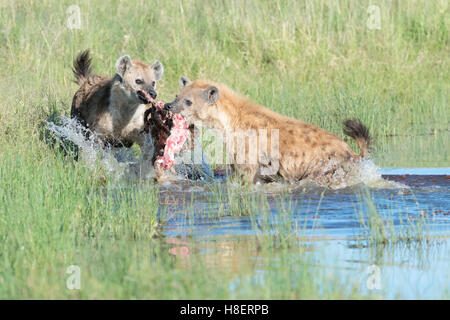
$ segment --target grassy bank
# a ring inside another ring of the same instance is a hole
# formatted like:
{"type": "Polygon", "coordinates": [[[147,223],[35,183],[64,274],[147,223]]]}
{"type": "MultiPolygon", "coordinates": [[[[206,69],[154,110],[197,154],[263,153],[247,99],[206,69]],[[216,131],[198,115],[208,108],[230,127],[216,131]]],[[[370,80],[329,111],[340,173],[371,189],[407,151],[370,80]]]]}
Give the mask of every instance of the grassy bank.
{"type": "Polygon", "coordinates": [[[449,22],[444,1],[377,1],[381,14],[380,31],[367,28],[369,2],[341,1],[266,1],[194,1],[148,2],[138,1],[125,4],[118,1],[106,2],[79,1],[81,29],[67,29],[67,8],[74,3],[69,1],[3,1],[0,9],[1,79],[1,133],[15,131],[17,118],[22,120],[19,136],[35,131],[36,120],[42,120],[52,108],[67,115],[75,87],[70,69],[73,58],[81,49],[90,48],[93,52],[95,68],[101,74],[112,74],[114,63],[119,55],[127,53],[148,62],[158,59],[164,63],[166,71],[159,90],[162,100],[171,100],[178,89],[178,78],[182,73],[192,79],[207,78],[222,82],[281,113],[315,123],[341,135],[341,119],[358,116],[367,124],[376,136],[420,134],[449,129],[447,106],[449,87],[449,22]]]}
{"type": "MultiPolygon", "coordinates": [[[[359,296],[355,289],[344,290],[339,281],[319,270],[311,268],[311,261],[301,258],[302,247],[288,242],[293,240],[289,232],[275,251],[271,237],[264,237],[260,256],[265,259],[269,276],[266,284],[251,277],[255,264],[254,260],[236,261],[235,269],[222,267],[223,254],[206,261],[195,251],[189,260],[175,259],[166,244],[153,239],[158,233],[158,189],[149,182],[120,183],[112,181],[100,167],[91,170],[47,144],[42,139],[41,125],[51,114],[68,115],[75,86],[70,68],[77,53],[87,48],[92,49],[95,71],[112,75],[115,61],[123,53],[150,63],[157,59],[165,65],[165,73],[158,90],[161,100],[172,100],[178,89],[178,77],[182,74],[192,79],[207,78],[223,83],[281,113],[319,125],[342,137],[341,120],[359,116],[376,137],[376,148],[385,152],[391,135],[409,136],[448,133],[449,53],[449,25],[447,2],[443,1],[225,1],[0,1],[0,298],[346,298],[359,296]],[[67,290],[65,270],[72,264],[81,266],[83,292],[67,290]],[[379,5],[381,12],[380,31],[367,28],[367,7],[372,4],[379,5]],[[81,29],[68,29],[66,9],[75,4],[80,7],[81,29]],[[208,263],[215,263],[219,269],[207,268],[208,263]]],[[[236,215],[254,206],[251,198],[236,201],[232,198],[236,215]]],[[[253,246],[248,245],[247,255],[255,254],[253,246]]],[[[244,242],[239,244],[239,250],[247,250],[244,242]]],[[[437,149],[448,144],[439,140],[437,149]]],[[[219,243],[213,250],[221,251],[219,243]]]]}

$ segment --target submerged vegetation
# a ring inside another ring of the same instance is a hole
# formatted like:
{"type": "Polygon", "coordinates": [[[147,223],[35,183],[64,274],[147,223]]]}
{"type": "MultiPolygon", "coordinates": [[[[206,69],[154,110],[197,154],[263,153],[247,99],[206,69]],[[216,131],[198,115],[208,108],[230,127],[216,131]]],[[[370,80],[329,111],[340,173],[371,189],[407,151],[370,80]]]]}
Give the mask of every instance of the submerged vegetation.
{"type": "MultiPolygon", "coordinates": [[[[213,183],[204,187],[207,206],[196,208],[197,194],[176,203],[171,195],[150,181],[116,178],[99,162],[91,166],[74,159],[72,150],[63,149],[43,134],[43,123],[69,113],[72,96],[76,89],[70,68],[76,53],[87,48],[92,49],[94,66],[98,73],[112,75],[114,63],[119,55],[126,54],[150,63],[157,59],[165,64],[165,73],[158,90],[160,100],[171,101],[178,90],[178,77],[182,74],[192,79],[207,78],[223,83],[280,113],[313,123],[343,137],[341,123],[346,118],[358,117],[369,127],[376,139],[374,154],[378,165],[415,165],[430,146],[427,142],[415,145],[416,138],[431,135],[437,137],[425,161],[430,165],[448,166],[449,120],[448,116],[449,70],[450,71],[448,1],[376,1],[381,13],[380,30],[367,28],[369,1],[123,1],[79,1],[81,29],[68,29],[69,8],[74,1],[18,1],[0,0],[0,199],[0,298],[90,298],[193,298],[269,298],[273,299],[382,297],[378,291],[361,290],[365,264],[349,273],[330,260],[323,262],[320,257],[330,257],[329,247],[318,245],[319,214],[323,214],[320,200],[334,194],[314,189],[314,208],[299,195],[309,192],[305,186],[294,192],[290,185],[269,192],[238,186],[231,181],[213,183]],[[201,213],[206,221],[231,219],[235,223],[246,222],[243,234],[234,238],[224,233],[204,242],[192,232],[179,237],[163,234],[165,223],[181,213],[193,226],[201,213]],[[81,290],[69,290],[66,285],[70,265],[81,267],[81,290]],[[391,136],[406,136],[400,147],[401,161],[382,156],[389,152],[391,136]]],[[[411,217],[398,202],[391,204],[392,216],[381,215],[387,208],[374,203],[369,190],[348,206],[365,246],[386,253],[391,249],[384,244],[416,242],[424,243],[423,250],[429,245],[428,219],[420,216],[411,217]]],[[[448,297],[448,282],[443,282],[442,297],[448,297]]]]}

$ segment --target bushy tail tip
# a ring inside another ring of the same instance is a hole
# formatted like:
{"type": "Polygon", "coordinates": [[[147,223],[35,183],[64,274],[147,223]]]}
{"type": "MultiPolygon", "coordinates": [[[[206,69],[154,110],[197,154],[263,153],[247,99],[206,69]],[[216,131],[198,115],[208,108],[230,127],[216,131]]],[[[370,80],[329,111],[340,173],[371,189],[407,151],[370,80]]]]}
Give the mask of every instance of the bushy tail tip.
{"type": "Polygon", "coordinates": [[[369,133],[369,129],[358,119],[352,119],[344,121],[343,126],[344,126],[343,130],[344,134],[355,139],[356,142],[360,150],[360,156],[363,157],[367,156],[370,152],[369,153],[369,149],[371,142],[371,138],[369,133]]]}
{"type": "Polygon", "coordinates": [[[75,78],[75,82],[79,85],[81,85],[82,84],[84,80],[88,78],[92,72],[91,64],[91,60],[89,50],[85,50],[78,55],[74,61],[72,70],[74,74],[75,78]]]}

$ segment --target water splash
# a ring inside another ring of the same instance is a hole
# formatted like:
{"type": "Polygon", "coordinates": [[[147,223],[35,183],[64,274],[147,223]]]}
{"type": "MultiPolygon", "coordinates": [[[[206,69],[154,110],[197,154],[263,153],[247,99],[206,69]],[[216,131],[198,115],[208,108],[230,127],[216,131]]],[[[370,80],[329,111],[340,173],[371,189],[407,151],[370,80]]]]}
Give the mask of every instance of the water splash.
{"type": "Polygon", "coordinates": [[[381,189],[385,188],[389,189],[396,188],[408,188],[407,186],[398,182],[387,180],[382,176],[381,168],[376,165],[371,159],[362,159],[358,162],[353,164],[350,171],[342,170],[336,170],[336,171],[327,187],[334,189],[342,189],[357,186],[365,186],[376,189],[381,189]]]}
{"type": "MultiPolygon", "coordinates": [[[[105,170],[112,177],[119,178],[126,174],[131,174],[135,176],[142,172],[142,159],[136,157],[133,150],[128,148],[116,148],[109,146],[103,146],[98,141],[98,135],[85,127],[79,121],[61,115],[56,122],[47,122],[46,128],[51,132],[65,145],[69,141],[78,147],[79,159],[85,166],[93,170],[97,165],[105,170]]],[[[151,171],[146,174],[150,175],[151,171]]]]}
{"type": "MultiPolygon", "coordinates": [[[[63,146],[69,141],[78,147],[79,153],[79,159],[88,167],[92,169],[99,165],[112,177],[116,179],[121,177],[144,179],[152,179],[155,175],[154,169],[150,161],[144,160],[142,156],[137,156],[132,148],[118,148],[107,146],[106,147],[99,143],[98,135],[85,127],[78,121],[65,116],[61,116],[54,122],[47,121],[46,129],[55,135],[55,137],[61,141],[63,146]]],[[[178,175],[173,177],[174,180],[193,179],[206,179],[213,176],[212,172],[201,148],[195,148],[193,152],[185,151],[176,156],[175,169],[178,175]],[[194,165],[192,161],[193,157],[202,159],[201,165],[194,165]]],[[[145,143],[153,146],[153,142],[149,134],[145,143]]]]}
{"type": "Polygon", "coordinates": [[[387,180],[382,177],[381,168],[376,165],[371,159],[364,159],[359,163],[358,172],[358,177],[361,182],[368,186],[372,188],[408,188],[408,186],[398,182],[387,180]]]}

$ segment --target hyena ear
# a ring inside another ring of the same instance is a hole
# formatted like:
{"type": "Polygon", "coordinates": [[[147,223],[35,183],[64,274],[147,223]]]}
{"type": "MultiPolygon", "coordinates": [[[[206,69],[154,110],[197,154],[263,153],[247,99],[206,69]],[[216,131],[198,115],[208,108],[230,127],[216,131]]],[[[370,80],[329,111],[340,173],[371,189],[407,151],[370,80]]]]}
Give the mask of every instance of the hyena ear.
{"type": "Polygon", "coordinates": [[[181,89],[185,87],[187,85],[191,83],[191,81],[187,78],[183,76],[181,76],[179,80],[180,87],[181,89]]]}
{"type": "Polygon", "coordinates": [[[121,56],[117,61],[115,66],[116,70],[116,73],[120,75],[121,77],[125,76],[123,75],[132,68],[132,63],[131,59],[129,55],[124,55],[126,56],[121,56]]]}
{"type": "Polygon", "coordinates": [[[151,67],[154,72],[156,82],[157,81],[159,81],[162,77],[164,70],[162,63],[158,61],[155,61],[152,65],[151,67]]]}
{"type": "Polygon", "coordinates": [[[211,86],[209,87],[203,91],[204,97],[206,101],[209,105],[212,105],[216,103],[219,99],[220,95],[219,90],[218,88],[214,86],[211,86]]]}

